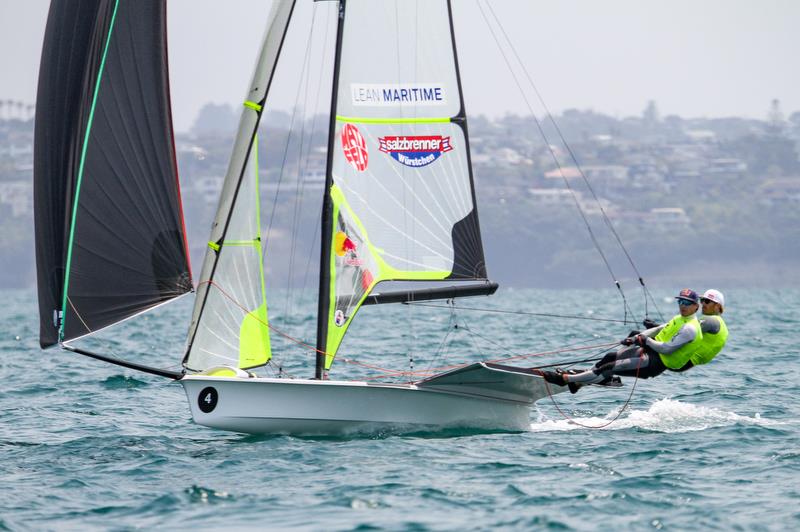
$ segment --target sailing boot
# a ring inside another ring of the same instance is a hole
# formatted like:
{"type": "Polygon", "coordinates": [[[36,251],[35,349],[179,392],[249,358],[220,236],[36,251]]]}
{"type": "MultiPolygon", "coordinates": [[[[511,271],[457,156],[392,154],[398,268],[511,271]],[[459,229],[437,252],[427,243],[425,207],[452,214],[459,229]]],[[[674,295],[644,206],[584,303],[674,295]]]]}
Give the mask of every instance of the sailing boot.
{"type": "Polygon", "coordinates": [[[542,370],[541,375],[546,382],[557,385],[561,386],[565,385],[563,374],[557,370],[558,371],[550,371],[542,370]]]}
{"type": "Polygon", "coordinates": [[[575,395],[582,385],[580,383],[570,382],[566,381],[566,375],[577,373],[575,370],[566,370],[558,369],[554,371],[542,371],[542,376],[547,382],[561,386],[567,386],[570,392],[575,395]]]}

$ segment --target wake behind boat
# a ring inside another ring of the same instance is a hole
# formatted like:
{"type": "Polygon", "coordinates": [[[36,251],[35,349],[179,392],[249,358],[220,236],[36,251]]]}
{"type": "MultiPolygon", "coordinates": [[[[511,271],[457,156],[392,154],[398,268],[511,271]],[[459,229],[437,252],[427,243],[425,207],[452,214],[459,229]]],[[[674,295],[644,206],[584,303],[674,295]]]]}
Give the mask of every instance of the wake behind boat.
{"type": "Polygon", "coordinates": [[[71,10],[69,1],[52,2],[43,52],[36,123],[35,196],[41,347],[56,345],[106,361],[180,380],[196,423],[238,432],[324,434],[363,430],[460,428],[527,430],[532,403],[564,387],[548,388],[536,370],[480,362],[406,384],[329,380],[329,373],[341,343],[363,305],[492,294],[498,286],[487,277],[472,176],[467,120],[461,88],[450,1],[418,2],[415,13],[400,8],[401,0],[339,2],[326,177],[322,209],[316,359],[313,379],[263,378],[251,373],[273,359],[265,283],[256,137],[296,2],[276,0],[246,99],[201,272],[181,373],[162,370],[75,348],[70,342],[132,317],[192,290],[169,104],[164,1],[98,0],[81,4],[82,11],[71,10]],[[414,281],[419,288],[385,294],[374,290],[385,281],[414,281]],[[433,280],[446,285],[432,288],[418,286],[433,280]]]}

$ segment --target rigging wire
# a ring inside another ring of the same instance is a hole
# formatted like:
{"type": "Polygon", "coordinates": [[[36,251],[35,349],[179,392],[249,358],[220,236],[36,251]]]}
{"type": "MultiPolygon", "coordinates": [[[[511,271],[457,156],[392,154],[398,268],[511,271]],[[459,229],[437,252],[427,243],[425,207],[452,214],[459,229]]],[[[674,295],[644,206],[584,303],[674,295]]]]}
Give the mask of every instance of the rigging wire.
{"type": "MultiPolygon", "coordinates": [[[[297,170],[294,202],[291,226],[292,230],[287,279],[286,301],[284,309],[284,318],[293,315],[292,307],[294,263],[297,249],[297,241],[299,237],[299,222],[302,199],[304,190],[303,173],[307,166],[307,155],[305,165],[302,165],[303,153],[306,142],[306,128],[307,122],[305,114],[307,107],[310,82],[311,60],[311,51],[318,10],[315,7],[313,15],[301,73],[301,82],[302,90],[298,91],[294,106],[297,106],[302,94],[302,101],[307,105],[303,106],[304,114],[301,118],[299,145],[297,157],[297,170]]],[[[309,147],[313,142],[313,137],[308,141],[309,147]]]]}
{"type": "MultiPolygon", "coordinates": [[[[303,277],[303,281],[298,302],[303,300],[309,276],[311,264],[317,248],[318,237],[320,229],[320,224],[314,224],[314,231],[310,243],[310,248],[307,257],[307,263],[303,277]]],[[[317,106],[319,102],[322,86],[323,73],[325,61],[320,61],[320,65],[318,77],[319,81],[317,89],[317,94],[315,100],[317,106]]],[[[316,119],[318,107],[315,107],[315,111],[312,126],[311,142],[309,148],[309,154],[313,143],[313,135],[316,129],[316,119]]],[[[325,25],[325,32],[322,40],[323,46],[327,46],[329,36],[330,22],[325,25]]],[[[330,19],[330,6],[333,4],[328,4],[328,19],[330,19]]]]}
{"type": "Polygon", "coordinates": [[[447,332],[441,342],[435,354],[431,359],[429,363],[426,371],[430,372],[436,362],[441,358],[445,348],[446,343],[451,334],[454,329],[453,325],[454,325],[456,319],[455,306],[451,304],[448,306],[450,310],[447,328],[447,332]]]}
{"type": "Polygon", "coordinates": [[[536,116],[532,106],[498,38],[484,11],[479,0],[478,6],[482,16],[516,84],[523,98],[552,159],[568,190],[583,221],[592,242],[599,254],[614,282],[623,300],[624,316],[626,320],[630,310],[623,289],[598,241],[594,232],[572,186],[566,176],[540,121],[536,116]]]}
{"type": "MultiPolygon", "coordinates": [[[[519,358],[525,358],[529,355],[517,352],[497,341],[491,339],[472,330],[466,323],[461,327],[470,334],[483,340],[490,344],[503,350],[512,356],[502,359],[507,361],[519,358]]],[[[585,342],[585,340],[583,340],[570,345],[576,345],[585,342]]],[[[606,347],[604,347],[600,352],[608,351],[606,347]]],[[[571,365],[580,362],[579,361],[568,364],[571,365]]],[[[568,362],[562,362],[562,364],[566,366],[568,362]]],[[[562,347],[570,347],[569,343],[568,345],[562,347]]],[[[497,362],[497,360],[493,360],[493,362],[497,362]]],[[[537,366],[541,368],[545,366],[537,366]]]]}
{"type": "MultiPolygon", "coordinates": [[[[528,358],[563,353],[568,352],[602,348],[603,350],[619,344],[615,341],[607,343],[591,345],[578,346],[574,344],[555,350],[523,354],[491,360],[487,362],[506,362],[511,360],[528,358]]],[[[359,362],[353,359],[343,358],[344,362],[374,369],[390,375],[405,376],[427,376],[434,372],[463,367],[470,363],[462,363],[439,367],[430,367],[426,370],[410,373],[399,370],[395,370],[359,362]]],[[[270,323],[254,315],[254,318],[275,333],[300,346],[316,353],[327,355],[327,353],[287,333],[270,323]]],[[[204,283],[215,286],[218,291],[246,314],[250,312],[230,295],[227,291],[214,281],[210,280],[204,283]]],[[[438,356],[442,353],[448,336],[455,328],[450,326],[447,334],[440,345],[438,356]]],[[[563,363],[567,364],[576,364],[582,360],[563,363]]]]}
{"type": "MultiPolygon", "coordinates": [[[[269,245],[271,241],[271,232],[278,209],[278,202],[282,189],[282,185],[292,139],[298,114],[299,104],[303,91],[298,90],[296,95],[282,156],[276,188],[272,202],[272,206],[265,236],[265,242],[262,260],[269,255],[269,245]]],[[[310,68],[310,62],[313,31],[316,23],[317,7],[315,2],[305,51],[303,63],[300,70],[301,74],[300,84],[302,84],[305,77],[306,89],[305,94],[307,98],[308,77],[307,73],[310,68]]],[[[290,315],[291,277],[291,264],[287,276],[287,296],[284,308],[283,321],[284,326],[287,326],[287,319],[290,315]]],[[[301,128],[301,144],[300,153],[302,153],[302,141],[305,137],[305,120],[301,128]]],[[[294,238],[292,238],[292,251],[290,255],[290,262],[294,257],[294,238]]],[[[313,125],[312,127],[312,143],[313,141],[313,125]]]]}
{"type": "MultiPolygon", "coordinates": [[[[544,141],[556,167],[572,197],[576,207],[580,214],[592,242],[595,248],[603,261],[617,288],[623,301],[624,317],[627,323],[628,312],[632,313],[623,289],[598,241],[585,213],[582,208],[575,192],[565,175],[562,166],[557,157],[540,121],[536,116],[532,106],[493,27],[488,18],[480,1],[478,0],[477,4],[480,12],[508,68],[538,130],[544,141]]],[[[607,224],[610,223],[594,191],[591,187],[566,140],[556,126],[562,141],[567,148],[575,164],[598,204],[607,224]]],[[[502,25],[489,4],[487,4],[493,15],[496,23],[502,32],[509,46],[520,64],[522,64],[516,51],[506,33],[502,25]]],[[[523,64],[522,68],[543,105],[543,100],[540,94],[523,64]]],[[[556,123],[549,111],[545,106],[548,116],[553,123],[556,123]]],[[[640,274],[635,270],[643,287],[644,283],[640,274]]],[[[621,241],[611,226],[612,230],[621,245],[621,241]]],[[[629,253],[625,249],[625,253],[631,261],[629,253]]],[[[645,294],[645,304],[647,305],[646,292],[645,294]]]]}
{"type": "Polygon", "coordinates": [[[597,204],[606,225],[609,229],[626,257],[642,288],[645,302],[645,317],[648,316],[647,306],[649,297],[663,322],[663,316],[654,298],[648,289],[640,272],[607,214],[583,170],[579,164],[577,158],[545,102],[533,79],[496,14],[491,4],[487,3],[488,8],[527,79],[534,91],[541,105],[574,163],[587,187],[597,204]]]}
{"type": "MultiPolygon", "coordinates": [[[[91,335],[97,332],[97,331],[91,329],[82,316],[74,304],[69,296],[66,297],[67,301],[75,315],[86,330],[86,336],[91,335]]],[[[93,339],[102,344],[104,348],[120,361],[125,361],[124,357],[116,352],[116,351],[109,341],[101,337],[93,336],[93,339]]],[[[179,363],[166,366],[164,369],[169,370],[183,370],[182,364],[179,363]]],[[[68,342],[62,342],[62,348],[69,348],[68,342]]],[[[80,339],[81,338],[75,338],[69,342],[80,339]]]]}
{"type": "MultiPolygon", "coordinates": [[[[587,316],[567,315],[548,313],[540,313],[521,311],[472,307],[466,307],[460,306],[459,310],[465,310],[496,313],[531,316],[542,317],[549,317],[563,319],[570,319],[619,323],[625,324],[631,322],[625,320],[609,318],[600,318],[587,316]]],[[[434,308],[447,308],[447,305],[441,305],[408,301],[410,302],[403,302],[404,305],[434,308]]]]}

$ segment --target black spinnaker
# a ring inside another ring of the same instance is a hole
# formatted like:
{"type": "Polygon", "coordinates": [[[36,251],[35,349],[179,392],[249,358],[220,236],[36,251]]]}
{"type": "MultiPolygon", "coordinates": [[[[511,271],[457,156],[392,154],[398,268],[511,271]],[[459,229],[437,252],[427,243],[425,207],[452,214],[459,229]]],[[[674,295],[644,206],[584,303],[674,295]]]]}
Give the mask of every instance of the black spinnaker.
{"type": "Polygon", "coordinates": [[[89,334],[192,290],[192,284],[180,195],[171,116],[167,58],[166,0],[55,0],[51,3],[42,53],[36,113],[34,183],[37,270],[40,317],[40,345],[44,347],[89,334]]]}

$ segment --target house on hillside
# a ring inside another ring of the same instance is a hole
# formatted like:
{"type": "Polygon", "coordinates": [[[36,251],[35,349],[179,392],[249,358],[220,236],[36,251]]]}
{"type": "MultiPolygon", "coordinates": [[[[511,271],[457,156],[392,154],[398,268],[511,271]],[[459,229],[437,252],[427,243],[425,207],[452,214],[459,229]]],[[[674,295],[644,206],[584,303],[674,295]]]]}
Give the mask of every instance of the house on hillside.
{"type": "Polygon", "coordinates": [[[31,182],[27,181],[8,181],[0,183],[0,208],[10,208],[11,216],[16,217],[28,215],[32,215],[33,197],[33,191],[31,182]]]}
{"type": "Polygon", "coordinates": [[[760,197],[760,204],[771,207],[786,206],[796,208],[800,205],[800,176],[771,179],[766,181],[759,187],[760,197]]]}

